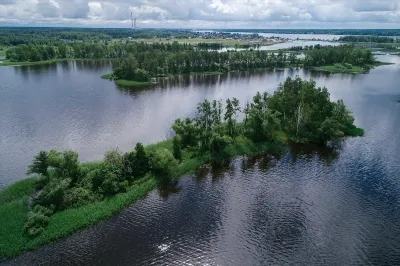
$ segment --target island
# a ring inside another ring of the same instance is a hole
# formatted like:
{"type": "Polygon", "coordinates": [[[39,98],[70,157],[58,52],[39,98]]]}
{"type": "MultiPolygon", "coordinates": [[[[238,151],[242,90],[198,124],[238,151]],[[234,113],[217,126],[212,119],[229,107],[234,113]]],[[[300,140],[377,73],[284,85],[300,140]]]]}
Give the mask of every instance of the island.
{"type": "Polygon", "coordinates": [[[170,186],[177,182],[179,178],[210,162],[230,159],[238,155],[253,155],[263,153],[279,156],[288,150],[288,142],[326,144],[334,140],[364,135],[364,131],[354,125],[354,118],[342,100],[331,101],[327,88],[317,87],[314,81],[288,77],[277,89],[273,95],[258,92],[251,102],[241,104],[237,98],[215,101],[205,100],[197,105],[197,112],[196,116],[178,119],[173,123],[172,128],[175,134],[173,139],[145,146],[138,142],[133,151],[125,153],[115,150],[106,152],[102,162],[80,162],[78,154],[73,151],[39,151],[28,168],[29,177],[13,184],[0,192],[0,248],[0,259],[14,257],[24,251],[34,249],[87,227],[115,214],[160,186],[170,186]]]}

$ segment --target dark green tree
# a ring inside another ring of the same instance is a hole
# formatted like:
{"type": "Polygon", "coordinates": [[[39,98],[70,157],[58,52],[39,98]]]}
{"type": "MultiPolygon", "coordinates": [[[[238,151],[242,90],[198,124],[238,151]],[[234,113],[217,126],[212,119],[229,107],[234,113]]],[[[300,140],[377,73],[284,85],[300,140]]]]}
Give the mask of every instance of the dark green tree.
{"type": "Polygon", "coordinates": [[[34,158],[34,159],[31,165],[28,166],[28,170],[27,174],[38,174],[47,177],[49,176],[48,171],[49,164],[48,161],[48,155],[46,151],[40,151],[34,158]]]}

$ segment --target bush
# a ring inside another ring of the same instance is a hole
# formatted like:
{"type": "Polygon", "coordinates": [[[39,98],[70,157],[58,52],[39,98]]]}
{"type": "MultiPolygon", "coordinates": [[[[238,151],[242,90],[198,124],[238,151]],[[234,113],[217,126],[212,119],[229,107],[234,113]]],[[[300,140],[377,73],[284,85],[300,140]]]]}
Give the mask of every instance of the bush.
{"type": "Polygon", "coordinates": [[[134,80],[137,81],[141,82],[145,82],[149,81],[149,76],[148,72],[142,69],[136,69],[134,72],[134,80]]]}
{"type": "Polygon", "coordinates": [[[218,134],[214,133],[211,140],[211,152],[215,153],[219,153],[224,151],[226,147],[233,143],[233,139],[228,136],[222,136],[218,134]]]}
{"type": "Polygon", "coordinates": [[[93,171],[88,174],[88,178],[92,180],[93,190],[98,191],[100,194],[108,196],[116,194],[121,192],[125,192],[129,181],[125,181],[120,167],[112,164],[104,163],[99,167],[101,168],[93,171]]]}
{"type": "Polygon", "coordinates": [[[159,182],[163,183],[167,183],[170,182],[175,173],[178,166],[178,162],[177,161],[169,150],[165,149],[157,149],[152,155],[150,159],[150,166],[152,170],[155,174],[159,182]]]}
{"type": "Polygon", "coordinates": [[[77,187],[79,188],[74,188],[69,190],[65,193],[64,198],[63,207],[65,208],[82,206],[94,201],[95,199],[93,193],[89,190],[82,187],[77,187]]]}
{"type": "Polygon", "coordinates": [[[27,235],[32,236],[36,236],[42,233],[44,229],[48,224],[50,219],[49,218],[53,213],[53,208],[55,207],[48,208],[38,205],[36,206],[35,206],[33,210],[28,213],[27,220],[24,226],[24,230],[27,235]]]}
{"type": "Polygon", "coordinates": [[[27,221],[24,226],[24,230],[27,235],[32,236],[36,236],[42,233],[44,229],[48,225],[49,221],[49,217],[46,216],[40,213],[29,212],[28,216],[27,221]]]}
{"type": "Polygon", "coordinates": [[[148,157],[145,152],[144,147],[141,143],[137,143],[135,147],[135,151],[133,152],[126,153],[123,157],[123,173],[124,179],[130,180],[136,178],[140,178],[144,176],[149,170],[149,161],[148,157]]]}
{"type": "Polygon", "coordinates": [[[118,149],[114,149],[116,150],[108,151],[106,152],[104,156],[104,162],[111,164],[122,165],[123,159],[123,157],[121,153],[118,149]]]}
{"type": "Polygon", "coordinates": [[[182,161],[182,150],[181,145],[182,147],[181,141],[182,143],[182,139],[179,135],[175,135],[173,139],[173,154],[174,158],[180,161],[181,159],[182,161]]]}
{"type": "Polygon", "coordinates": [[[70,184],[70,179],[62,180],[56,179],[52,179],[46,187],[41,191],[39,193],[35,199],[34,197],[34,202],[35,204],[39,204],[45,206],[49,206],[54,205],[55,209],[61,209],[63,204],[64,198],[64,196],[70,184]]]}

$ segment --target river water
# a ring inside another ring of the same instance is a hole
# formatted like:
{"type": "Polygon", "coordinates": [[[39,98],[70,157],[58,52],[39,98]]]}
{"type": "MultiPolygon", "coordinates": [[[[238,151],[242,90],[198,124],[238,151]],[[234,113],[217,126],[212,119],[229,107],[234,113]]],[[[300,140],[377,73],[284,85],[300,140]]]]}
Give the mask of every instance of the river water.
{"type": "Polygon", "coordinates": [[[379,56],[380,61],[392,61],[394,65],[378,67],[365,75],[323,74],[301,70],[291,70],[251,73],[234,73],[218,76],[178,77],[163,81],[153,88],[135,92],[117,88],[112,82],[99,79],[100,75],[110,70],[106,63],[73,62],[38,68],[0,68],[0,124],[0,179],[3,186],[23,177],[28,162],[39,149],[66,148],[77,150],[83,159],[100,159],[105,150],[117,147],[124,151],[130,150],[136,141],[149,143],[171,137],[170,124],[175,118],[195,114],[195,104],[205,98],[217,99],[235,96],[245,103],[258,91],[272,92],[287,76],[299,75],[306,78],[314,78],[317,84],[328,88],[333,100],[342,99],[353,110],[357,125],[365,129],[366,137],[351,138],[327,148],[308,146],[293,146],[291,151],[279,158],[264,156],[253,158],[239,157],[223,165],[209,165],[189,176],[182,178],[177,186],[167,191],[155,191],[113,218],[58,242],[4,263],[8,265],[400,265],[400,104],[396,103],[400,96],[400,56],[379,56]]]}

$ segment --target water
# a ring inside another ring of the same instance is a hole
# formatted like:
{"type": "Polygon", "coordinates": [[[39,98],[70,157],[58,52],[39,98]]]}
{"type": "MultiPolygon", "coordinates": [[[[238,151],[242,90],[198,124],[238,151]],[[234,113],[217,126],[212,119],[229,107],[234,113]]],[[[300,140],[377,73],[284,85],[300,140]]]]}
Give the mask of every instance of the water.
{"type": "MultiPolygon", "coordinates": [[[[193,114],[195,103],[205,98],[216,99],[234,96],[243,101],[249,99],[258,90],[273,91],[286,76],[298,75],[316,79],[318,85],[327,85],[333,100],[342,98],[353,111],[357,124],[366,130],[366,137],[348,139],[329,148],[306,146],[293,146],[292,151],[279,158],[264,156],[256,158],[239,157],[224,165],[211,165],[199,170],[196,174],[183,178],[176,187],[166,191],[156,191],[109,220],[58,242],[4,263],[8,265],[400,265],[400,134],[400,105],[396,102],[400,95],[400,56],[381,56],[378,60],[395,62],[397,64],[376,68],[366,75],[320,74],[301,70],[232,74],[218,77],[214,76],[170,79],[147,91],[131,93],[115,88],[112,83],[96,79],[108,66],[70,64],[54,66],[44,71],[31,70],[24,72],[12,68],[0,69],[2,77],[14,77],[13,93],[5,94],[10,99],[0,104],[3,124],[4,104],[21,94],[21,89],[30,95],[9,104],[10,110],[23,110],[15,118],[29,116],[23,122],[35,121],[27,127],[28,133],[15,133],[25,145],[45,146],[45,140],[65,140],[75,132],[73,141],[59,144],[67,146],[71,143],[88,158],[100,156],[104,148],[115,146],[125,149],[131,148],[133,141],[152,142],[169,136],[168,124],[176,117],[193,114]],[[63,80],[46,87],[44,80],[63,80]],[[39,144],[23,139],[30,136],[38,138],[39,144]],[[43,114],[52,107],[52,114],[43,114]],[[15,76],[27,82],[19,83],[15,76]],[[31,84],[20,88],[16,84],[31,84]],[[40,135],[37,131],[47,135],[48,139],[40,135]]],[[[14,160],[20,159],[10,144],[4,148],[14,160]]],[[[14,142],[20,150],[24,145],[14,142]]],[[[9,136],[11,142],[17,137],[9,136]]]]}
{"type": "MultiPolygon", "coordinates": [[[[263,50],[267,51],[283,49],[288,49],[292,47],[296,47],[301,46],[301,47],[318,45],[325,46],[335,46],[342,45],[342,43],[338,42],[326,41],[322,41],[302,40],[289,40],[284,42],[283,42],[265,46],[261,46],[257,49],[259,50],[263,50]]],[[[225,52],[229,50],[234,50],[241,51],[250,49],[251,48],[238,48],[236,49],[232,47],[225,47],[221,49],[218,51],[225,52]]],[[[257,48],[253,48],[251,49],[256,49],[257,48]]]]}

